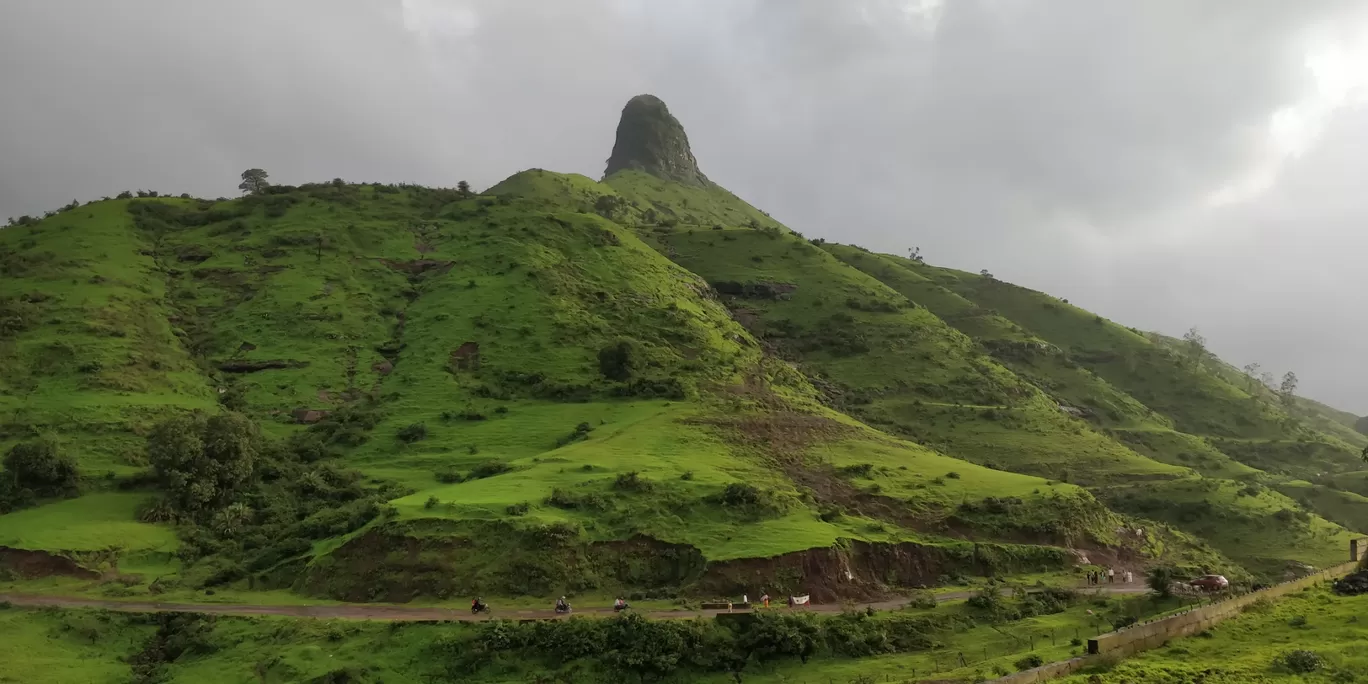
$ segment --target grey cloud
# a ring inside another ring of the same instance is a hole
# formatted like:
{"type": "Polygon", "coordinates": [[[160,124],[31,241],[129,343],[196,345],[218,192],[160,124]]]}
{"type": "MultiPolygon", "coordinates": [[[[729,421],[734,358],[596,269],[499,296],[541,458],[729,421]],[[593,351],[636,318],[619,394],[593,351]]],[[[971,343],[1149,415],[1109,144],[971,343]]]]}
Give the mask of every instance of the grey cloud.
{"type": "Polygon", "coordinates": [[[1176,334],[1194,324],[1203,327],[1219,352],[1298,370],[1309,394],[1368,412],[1368,377],[1352,344],[1368,330],[1355,314],[1363,282],[1349,263],[1366,212],[1350,180],[1363,177],[1361,112],[1344,112],[1314,152],[1293,164],[1264,197],[1218,211],[1201,206],[1201,199],[1261,159],[1263,131],[1272,112],[1304,96],[1311,86],[1303,62],[1310,33],[1365,20],[1350,0],[1146,0],[947,0],[928,18],[895,1],[731,0],[667,3],[650,0],[299,0],[291,1],[16,0],[0,5],[0,88],[8,102],[0,136],[0,215],[18,215],[137,187],[205,195],[232,194],[240,169],[261,165],[283,182],[343,178],[487,186],[520,169],[534,166],[598,176],[611,147],[616,114],[629,96],[649,91],[663,98],[687,128],[705,173],[806,234],[897,252],[920,245],[933,261],[974,270],[984,267],[1017,282],[1059,293],[1115,319],[1176,334]],[[431,6],[459,12],[423,14],[431,6]]]}

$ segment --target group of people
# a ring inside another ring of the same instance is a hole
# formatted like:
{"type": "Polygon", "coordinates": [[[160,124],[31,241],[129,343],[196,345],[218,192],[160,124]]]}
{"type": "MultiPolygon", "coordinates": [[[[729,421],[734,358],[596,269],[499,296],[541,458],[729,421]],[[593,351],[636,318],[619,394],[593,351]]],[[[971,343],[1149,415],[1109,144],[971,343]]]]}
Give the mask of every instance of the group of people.
{"type": "MultiPolygon", "coordinates": [[[[558,614],[567,614],[571,612],[572,608],[565,596],[561,596],[554,604],[554,612],[558,614]]],[[[475,597],[472,601],[471,606],[472,614],[476,614],[490,611],[489,605],[480,597],[475,597]]],[[[618,596],[613,603],[613,610],[619,612],[630,608],[629,602],[618,596]]]]}
{"type": "MultiPolygon", "coordinates": [[[[490,606],[480,597],[475,597],[472,601],[471,606],[472,614],[486,613],[490,612],[490,606]]],[[[558,614],[568,614],[572,611],[572,607],[565,596],[561,596],[554,604],[554,612],[558,614]]],[[[618,596],[613,602],[613,611],[620,612],[630,608],[629,602],[618,596]]],[[[797,597],[789,596],[788,601],[789,608],[808,603],[808,596],[797,597]]],[[[771,597],[765,592],[760,598],[760,601],[766,609],[770,606],[771,597]]],[[[749,602],[747,597],[743,597],[743,604],[749,602]]],[[[731,603],[726,603],[730,609],[731,603]]]]}
{"type": "MultiPolygon", "coordinates": [[[[1115,568],[1110,568],[1090,570],[1087,576],[1089,585],[1099,585],[1103,583],[1113,584],[1116,580],[1117,574],[1115,568]]],[[[1122,579],[1123,583],[1130,584],[1133,580],[1133,575],[1131,571],[1127,570],[1122,572],[1122,579]]]]}

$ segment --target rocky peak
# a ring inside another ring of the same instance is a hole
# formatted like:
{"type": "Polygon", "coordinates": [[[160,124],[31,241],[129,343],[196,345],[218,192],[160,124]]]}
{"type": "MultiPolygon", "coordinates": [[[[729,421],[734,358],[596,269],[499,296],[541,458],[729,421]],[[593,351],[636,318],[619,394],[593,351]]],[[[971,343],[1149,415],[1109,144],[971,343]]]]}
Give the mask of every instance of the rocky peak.
{"type": "Polygon", "coordinates": [[[699,170],[683,127],[669,111],[664,102],[653,95],[643,94],[632,98],[624,107],[617,130],[615,144],[607,165],[605,177],[621,170],[639,170],[664,179],[695,185],[708,185],[709,181],[699,170]]]}

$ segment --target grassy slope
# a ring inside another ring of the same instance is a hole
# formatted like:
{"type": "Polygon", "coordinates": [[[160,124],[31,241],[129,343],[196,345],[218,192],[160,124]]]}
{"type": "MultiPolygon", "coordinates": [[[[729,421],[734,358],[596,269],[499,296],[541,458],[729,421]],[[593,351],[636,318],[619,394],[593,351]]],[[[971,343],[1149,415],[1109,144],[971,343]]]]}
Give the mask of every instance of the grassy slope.
{"type": "Polygon", "coordinates": [[[1213,357],[1195,365],[1180,357],[1181,347],[1166,338],[1142,336],[1055,299],[982,276],[932,267],[919,262],[838,245],[824,245],[833,255],[890,285],[967,334],[1008,367],[1050,393],[1056,401],[1086,410],[1088,420],[1134,450],[1159,462],[1191,469],[1205,479],[1186,478],[1131,485],[1115,480],[1099,491],[1118,510],[1167,522],[1199,535],[1255,568],[1276,572],[1278,558],[1316,563],[1338,557],[1346,534],[1320,518],[1277,520],[1268,517],[1285,509],[1291,516],[1301,500],[1307,508],[1357,530],[1357,508],[1344,496],[1289,497],[1260,487],[1257,497],[1240,496],[1246,482],[1281,482],[1275,475],[1291,472],[1306,478],[1327,468],[1342,470],[1346,467],[1338,439],[1319,435],[1291,421],[1271,401],[1250,399],[1213,357]],[[1146,376],[1170,378],[1168,387],[1151,382],[1146,376]],[[1205,430],[1204,436],[1174,430],[1175,424],[1189,430],[1205,430]]]}
{"type": "Polygon", "coordinates": [[[0,412],[5,416],[0,431],[0,448],[36,433],[58,436],[80,452],[86,469],[125,473],[137,469],[142,444],[126,428],[145,428],[167,407],[213,407],[212,392],[177,335],[163,282],[149,253],[151,243],[133,231],[124,200],[85,205],[33,225],[0,230],[0,319],[7,310],[23,323],[0,330],[0,412]]]}
{"type": "MultiPolygon", "coordinates": [[[[380,407],[383,417],[366,443],[346,451],[344,463],[374,477],[398,481],[415,492],[393,502],[397,516],[385,525],[401,532],[422,521],[503,521],[530,532],[554,523],[575,523],[587,540],[623,539],[637,533],[698,548],[708,560],[761,557],[834,544],[840,538],[886,541],[937,539],[856,511],[820,518],[808,489],[763,453],[736,441],[716,417],[783,407],[816,413],[842,430],[822,440],[812,466],[824,472],[851,464],[878,468],[866,482],[852,483],[855,498],[895,497],[907,516],[940,521],[959,504],[1006,494],[1026,499],[1034,517],[1050,518],[1052,497],[1079,495],[1074,487],[975,466],[881,434],[815,404],[815,389],[781,362],[763,359],[758,343],[710,296],[706,283],[641,242],[633,232],[586,210],[612,188],[581,178],[532,170],[495,187],[496,197],[463,197],[449,191],[381,186],[313,186],[285,194],[215,203],[161,197],[136,207],[166,220],[135,227],[126,200],[97,203],[0,236],[13,264],[42,249],[39,238],[88,213],[90,250],[126,254],[136,270],[90,279],[91,260],[74,258],[26,267],[34,282],[6,281],[19,294],[56,282],[80,281],[82,307],[131,281],[128,296],[149,320],[128,343],[125,318],[72,354],[79,361],[114,353],[158,352],[157,364],[118,366],[143,384],[87,399],[101,410],[155,399],[163,411],[215,407],[214,396],[262,421],[268,433],[281,437],[294,431],[290,413],[301,408],[332,410],[364,400],[380,407]],[[675,399],[616,398],[622,387],[599,373],[598,350],[625,337],[639,346],[637,376],[664,385],[675,399]],[[742,519],[711,502],[729,484],[742,480],[771,491],[780,507],[769,515],[742,519]],[[564,510],[544,503],[556,489],[607,501],[599,510],[564,510]],[[471,482],[443,484],[438,472],[467,472],[491,460],[512,470],[471,482]],[[480,344],[479,368],[455,368],[449,356],[466,341],[480,344]],[[634,472],[654,489],[649,495],[616,491],[614,481],[634,472]],[[411,445],[394,438],[400,428],[425,424],[428,437],[411,445]],[[580,423],[592,428],[586,438],[564,443],[580,423]]],[[[96,494],[0,518],[12,546],[57,551],[80,551],[103,538],[140,540],[124,550],[165,550],[171,530],[131,521],[138,496],[96,494]],[[64,531],[44,526],[50,519],[70,522],[64,531]]],[[[98,429],[125,445],[116,462],[75,431],[68,446],[86,468],[138,469],[139,431],[158,413],[112,413],[98,429]]],[[[56,427],[68,415],[60,397],[78,390],[49,383],[50,402],[7,391],[25,421],[56,427]]],[[[706,216],[765,219],[728,194],[706,216]]],[[[36,327],[19,332],[11,348],[26,349],[69,331],[36,327]]],[[[39,320],[57,320],[76,296],[33,303],[39,320]]],[[[138,557],[128,566],[173,571],[160,560],[138,557]]],[[[80,371],[61,365],[61,378],[75,386],[86,381],[80,371]]],[[[324,557],[347,539],[315,545],[324,557]]]]}
{"type": "Polygon", "coordinates": [[[126,551],[171,551],[175,549],[176,539],[172,530],[166,527],[135,521],[135,509],[147,496],[133,493],[96,493],[77,499],[53,503],[0,516],[0,545],[13,548],[62,552],[71,551],[97,551],[115,549],[126,551]]]}
{"type": "MultiPolygon", "coordinates": [[[[1127,482],[1183,490],[1197,474],[1243,477],[1247,468],[1194,441],[1188,456],[1128,435],[1166,435],[1181,418],[1143,405],[1091,364],[1076,362],[1068,325],[1045,332],[985,309],[948,285],[946,271],[844,248],[810,244],[721,188],[681,186],[625,171],[604,182],[536,170],[515,175],[481,197],[413,187],[325,185],[219,203],[180,199],[99,202],[0,234],[7,307],[24,315],[0,345],[9,366],[44,376],[5,375],[6,434],[14,440],[32,425],[61,432],[87,471],[137,472],[141,430],[165,411],[215,407],[215,397],[258,418],[276,437],[294,432],[290,411],[372,403],[384,416],[366,443],[346,450],[344,464],[406,486],[414,493],[393,501],[395,517],[375,524],[406,535],[447,523],[500,522],[528,532],[569,522],[589,541],[644,535],[695,547],[709,560],[765,557],[854,539],[938,543],[945,524],[986,536],[1020,534],[1014,523],[1107,541],[1119,520],[1067,481],[1091,485],[1115,500],[1127,482]],[[776,506],[766,515],[740,517],[715,503],[725,485],[742,480],[769,491],[776,506]],[[638,348],[635,375],[647,389],[630,389],[600,374],[598,351],[625,338],[638,348]],[[510,471],[464,483],[442,483],[438,473],[471,471],[492,460],[510,471]],[[603,502],[590,510],[550,506],[546,499],[557,490],[603,502]],[[992,496],[1016,501],[1010,516],[983,515],[976,503],[992,496]],[[479,368],[458,367],[451,354],[468,341],[480,345],[479,368]],[[426,426],[426,439],[406,444],[394,436],[414,423],[426,426]],[[634,472],[651,491],[624,491],[614,483],[634,472]],[[833,411],[834,406],[905,439],[891,438],[833,411]],[[1058,403],[1092,410],[1093,422],[1064,413],[1058,403]],[[795,428],[790,415],[805,415],[821,429],[795,428]],[[59,259],[53,246],[70,234],[79,236],[59,259]],[[129,210],[161,218],[135,226],[129,210]],[[719,303],[708,283],[733,293],[719,303]],[[581,423],[589,434],[568,440],[581,423]]],[[[72,520],[71,534],[10,534],[16,545],[75,552],[102,535],[150,540],[139,549],[168,550],[168,530],[130,522],[137,495],[97,495],[23,512],[27,517],[72,520]]],[[[1317,546],[1269,544],[1270,555],[1314,559],[1335,534],[1313,519],[1317,546]]],[[[1155,346],[1144,337],[1089,321],[1130,344],[1155,346]]],[[[322,558],[357,535],[315,545],[322,558]]]]}
{"type": "Polygon", "coordinates": [[[1202,681],[1212,684],[1242,684],[1248,682],[1358,682],[1368,660],[1362,646],[1368,631],[1361,618],[1368,605],[1368,596],[1340,597],[1319,586],[1282,599],[1275,603],[1261,604],[1197,637],[1173,640],[1161,648],[1131,658],[1108,670],[1077,675],[1060,681],[1075,684],[1118,684],[1122,682],[1165,682],[1202,681]],[[1311,650],[1323,660],[1324,668],[1309,674],[1293,674],[1275,663],[1281,655],[1294,650],[1311,650]]]}
{"type": "Polygon", "coordinates": [[[1184,471],[1139,456],[1065,415],[1034,388],[974,348],[971,339],[949,327],[926,308],[911,305],[905,297],[797,237],[742,228],[716,230],[676,230],[660,238],[678,262],[712,282],[775,283],[797,287],[783,299],[738,298],[731,304],[741,320],[786,358],[795,359],[826,393],[829,402],[877,425],[957,457],[1044,476],[1057,476],[1071,468],[1078,483],[1133,475],[1174,476],[1184,471]]]}

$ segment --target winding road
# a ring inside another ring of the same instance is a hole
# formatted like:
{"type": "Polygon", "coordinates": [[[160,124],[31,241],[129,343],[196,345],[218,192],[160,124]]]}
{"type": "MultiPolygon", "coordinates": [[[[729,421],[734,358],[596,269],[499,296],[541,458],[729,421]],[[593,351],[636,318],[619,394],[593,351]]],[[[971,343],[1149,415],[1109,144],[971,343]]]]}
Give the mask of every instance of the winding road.
{"type": "MultiPolygon", "coordinates": [[[[515,609],[499,610],[496,602],[491,602],[493,609],[490,614],[472,615],[467,608],[428,607],[364,604],[294,605],[267,605],[104,600],[79,597],[0,593],[0,601],[23,607],[49,607],[79,609],[101,609],[114,611],[143,613],[158,612],[195,612],[208,614],[238,616],[273,616],[320,619],[344,619],[407,622],[430,621],[478,621],[492,619],[540,620],[565,618],[548,609],[515,609]]],[[[738,609],[731,610],[657,610],[637,611],[652,619],[688,619],[713,616],[727,612],[746,613],[754,609],[738,609]]],[[[1105,594],[1133,594],[1147,591],[1147,587],[1141,583],[1078,587],[1079,592],[1105,594]]],[[[906,598],[855,605],[858,609],[897,610],[907,603],[906,598]]],[[[834,603],[808,606],[800,609],[815,612],[839,612],[846,608],[845,604],[834,603]]],[[[611,607],[575,609],[574,615],[608,616],[613,614],[611,607]]],[[[969,598],[976,592],[961,591],[941,594],[935,598],[940,602],[969,598]]],[[[787,609],[782,600],[773,605],[780,609],[787,609]]]]}

